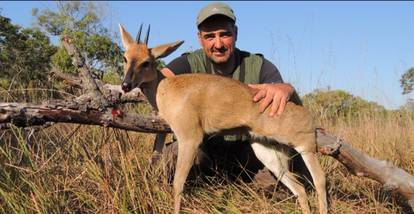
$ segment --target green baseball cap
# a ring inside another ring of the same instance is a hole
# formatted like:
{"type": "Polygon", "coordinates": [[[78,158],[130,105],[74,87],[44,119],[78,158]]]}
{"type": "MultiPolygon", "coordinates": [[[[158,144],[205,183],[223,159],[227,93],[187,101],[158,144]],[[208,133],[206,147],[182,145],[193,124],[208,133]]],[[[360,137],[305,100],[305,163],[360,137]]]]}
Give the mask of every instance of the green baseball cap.
{"type": "Polygon", "coordinates": [[[229,18],[235,22],[236,20],[236,18],[232,9],[227,4],[219,2],[214,2],[216,3],[212,3],[202,8],[199,13],[197,17],[196,23],[198,27],[203,21],[204,21],[208,18],[214,15],[223,15],[229,18]]]}

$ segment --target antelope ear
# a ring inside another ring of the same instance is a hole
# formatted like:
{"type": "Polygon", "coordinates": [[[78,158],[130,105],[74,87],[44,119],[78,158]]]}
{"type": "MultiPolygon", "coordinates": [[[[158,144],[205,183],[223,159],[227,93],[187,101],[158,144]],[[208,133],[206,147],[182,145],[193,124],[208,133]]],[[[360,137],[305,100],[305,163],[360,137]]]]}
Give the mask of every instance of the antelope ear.
{"type": "Polygon", "coordinates": [[[173,52],[181,45],[185,42],[183,41],[178,41],[176,42],[170,43],[161,45],[151,49],[151,53],[154,57],[155,59],[162,58],[167,56],[173,52]]]}
{"type": "Polygon", "coordinates": [[[134,43],[134,41],[130,34],[127,32],[121,24],[119,24],[119,29],[121,36],[122,41],[124,48],[125,49],[127,50],[130,46],[130,45],[134,43]]]}

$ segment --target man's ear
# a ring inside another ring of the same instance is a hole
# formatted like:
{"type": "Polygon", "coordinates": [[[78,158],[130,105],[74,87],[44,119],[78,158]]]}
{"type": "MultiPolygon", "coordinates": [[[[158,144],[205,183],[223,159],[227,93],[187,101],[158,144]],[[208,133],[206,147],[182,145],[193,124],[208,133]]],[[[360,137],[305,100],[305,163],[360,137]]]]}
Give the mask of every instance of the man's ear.
{"type": "Polygon", "coordinates": [[[121,24],[119,24],[119,29],[121,36],[122,41],[124,49],[127,50],[130,46],[133,42],[134,44],[134,40],[129,33],[125,30],[121,24]]]}
{"type": "Polygon", "coordinates": [[[198,31],[197,35],[199,43],[200,43],[201,46],[202,44],[202,40],[201,33],[202,32],[198,31]]]}
{"type": "Polygon", "coordinates": [[[237,41],[238,33],[238,29],[237,25],[234,25],[235,37],[235,41],[237,41]]]}
{"type": "Polygon", "coordinates": [[[162,58],[167,56],[176,50],[180,45],[184,43],[184,41],[178,41],[176,42],[170,43],[161,45],[151,49],[151,53],[154,57],[155,59],[162,58]]]}

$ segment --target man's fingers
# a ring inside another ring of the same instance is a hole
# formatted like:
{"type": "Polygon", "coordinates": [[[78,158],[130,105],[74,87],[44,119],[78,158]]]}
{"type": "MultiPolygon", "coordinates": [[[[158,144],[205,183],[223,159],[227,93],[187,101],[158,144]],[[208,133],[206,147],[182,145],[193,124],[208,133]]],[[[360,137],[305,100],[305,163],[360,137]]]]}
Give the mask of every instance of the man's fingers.
{"type": "Polygon", "coordinates": [[[248,84],[249,87],[256,89],[261,89],[262,87],[262,85],[260,84],[248,84]]]}
{"type": "Polygon", "coordinates": [[[266,97],[266,92],[267,94],[266,90],[261,90],[257,92],[253,98],[253,101],[256,102],[266,97]]]}
{"type": "Polygon", "coordinates": [[[277,112],[277,116],[280,116],[283,112],[286,106],[287,102],[287,97],[282,97],[280,101],[279,107],[277,112]]]}
{"type": "Polygon", "coordinates": [[[264,111],[269,105],[272,101],[272,97],[270,96],[266,96],[265,98],[261,100],[259,107],[260,112],[264,112],[264,111]]]}
{"type": "Polygon", "coordinates": [[[281,100],[280,102],[280,97],[277,95],[276,94],[273,98],[272,104],[269,112],[269,116],[273,117],[277,111],[280,107],[279,107],[281,100]]]}
{"type": "Polygon", "coordinates": [[[253,93],[254,97],[253,96],[253,101],[256,102],[265,97],[266,93],[266,90],[263,90],[262,86],[258,84],[248,84],[249,87],[251,92],[253,93]]]}
{"type": "Polygon", "coordinates": [[[263,112],[269,107],[268,115],[272,117],[276,115],[280,115],[282,114],[291,95],[294,91],[293,87],[288,84],[279,83],[281,84],[249,84],[250,89],[253,93],[253,101],[256,102],[260,101],[259,108],[260,111],[263,112]]]}
{"type": "Polygon", "coordinates": [[[260,90],[260,89],[249,87],[250,91],[254,94],[252,95],[256,95],[260,90]]]}

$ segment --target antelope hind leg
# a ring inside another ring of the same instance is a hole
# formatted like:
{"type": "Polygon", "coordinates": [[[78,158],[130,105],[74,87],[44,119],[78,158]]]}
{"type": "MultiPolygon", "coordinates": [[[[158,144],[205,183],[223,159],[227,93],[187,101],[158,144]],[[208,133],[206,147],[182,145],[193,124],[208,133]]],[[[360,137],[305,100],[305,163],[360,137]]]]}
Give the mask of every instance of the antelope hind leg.
{"type": "Polygon", "coordinates": [[[319,213],[324,214],[328,213],[327,197],[326,186],[326,179],[325,174],[317,158],[315,153],[310,151],[300,152],[298,151],[301,155],[312,177],[313,183],[314,181],[315,188],[318,194],[319,208],[319,213]]]}
{"type": "Polygon", "coordinates": [[[303,213],[310,213],[310,209],[306,192],[304,186],[296,178],[293,174],[288,171],[288,164],[289,158],[283,149],[279,150],[275,147],[271,145],[266,145],[262,143],[257,142],[253,142],[251,145],[254,152],[257,158],[287,187],[288,187],[293,194],[298,197],[299,203],[301,207],[303,213]]]}

